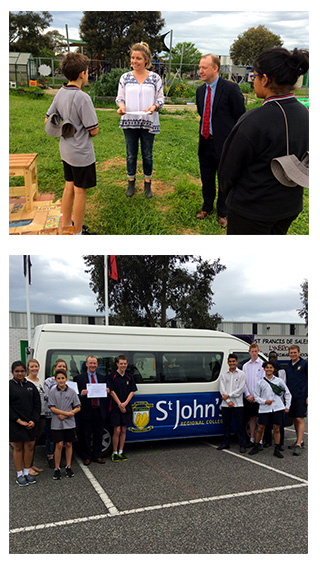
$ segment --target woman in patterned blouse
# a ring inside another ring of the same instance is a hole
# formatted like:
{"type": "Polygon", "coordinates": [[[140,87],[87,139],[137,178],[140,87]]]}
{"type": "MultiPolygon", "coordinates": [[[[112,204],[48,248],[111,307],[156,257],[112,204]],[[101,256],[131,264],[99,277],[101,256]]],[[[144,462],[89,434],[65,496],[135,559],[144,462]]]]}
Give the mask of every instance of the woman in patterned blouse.
{"type": "Polygon", "coordinates": [[[162,81],[158,74],[147,69],[151,66],[151,54],[148,44],[141,42],[131,46],[131,63],[132,71],[123,74],[120,79],[116,101],[118,108],[118,113],[121,117],[120,126],[124,132],[126,143],[128,186],[126,194],[128,198],[134,195],[138,149],[140,140],[144,177],[144,189],[146,198],[152,198],[151,183],[153,160],[153,149],[154,135],[160,133],[160,127],[158,111],[164,105],[164,99],[162,81]]]}

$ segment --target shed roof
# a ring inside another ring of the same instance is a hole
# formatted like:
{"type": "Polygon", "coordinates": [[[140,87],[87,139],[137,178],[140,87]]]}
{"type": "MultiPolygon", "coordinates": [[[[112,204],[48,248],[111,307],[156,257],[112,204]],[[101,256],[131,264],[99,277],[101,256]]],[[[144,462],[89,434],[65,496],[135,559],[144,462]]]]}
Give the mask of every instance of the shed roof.
{"type": "Polygon", "coordinates": [[[30,59],[34,59],[31,53],[16,52],[9,52],[9,64],[15,64],[26,65],[30,59]]]}

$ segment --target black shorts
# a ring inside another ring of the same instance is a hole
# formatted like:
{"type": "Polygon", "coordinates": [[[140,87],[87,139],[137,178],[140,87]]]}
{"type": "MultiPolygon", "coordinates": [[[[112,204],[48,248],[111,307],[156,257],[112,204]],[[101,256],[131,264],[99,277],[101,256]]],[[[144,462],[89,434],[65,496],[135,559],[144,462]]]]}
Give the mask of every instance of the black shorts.
{"type": "Polygon", "coordinates": [[[255,402],[250,402],[244,397],[243,402],[244,400],[244,406],[245,420],[247,421],[252,417],[257,417],[258,415],[259,408],[259,404],[255,402]]]}
{"type": "Polygon", "coordinates": [[[53,443],[57,443],[62,441],[65,442],[74,442],[76,439],[76,432],[75,428],[70,428],[72,429],[51,430],[50,436],[53,443]]]}
{"type": "Polygon", "coordinates": [[[262,413],[258,415],[258,424],[267,426],[268,425],[272,426],[273,425],[277,425],[281,426],[283,423],[283,416],[284,412],[285,411],[281,410],[279,411],[263,413],[262,413]]]}
{"type": "Polygon", "coordinates": [[[127,412],[122,414],[119,410],[115,409],[110,412],[109,419],[110,425],[114,427],[123,426],[128,426],[132,425],[132,411],[127,412]]]}
{"type": "Polygon", "coordinates": [[[289,412],[289,416],[295,418],[305,418],[307,415],[307,409],[306,398],[298,398],[292,397],[291,405],[290,408],[289,412]]]}
{"type": "Polygon", "coordinates": [[[81,167],[76,167],[72,166],[66,162],[62,160],[64,168],[64,174],[65,180],[69,182],[73,182],[75,186],[81,188],[85,189],[90,188],[96,186],[96,168],[95,163],[90,164],[92,165],[81,167]]]}

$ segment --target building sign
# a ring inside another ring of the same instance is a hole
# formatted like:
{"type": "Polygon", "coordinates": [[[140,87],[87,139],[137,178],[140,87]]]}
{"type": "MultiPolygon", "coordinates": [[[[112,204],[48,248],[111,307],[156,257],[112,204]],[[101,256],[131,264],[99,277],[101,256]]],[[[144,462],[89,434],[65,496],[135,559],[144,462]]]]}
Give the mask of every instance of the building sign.
{"type": "Polygon", "coordinates": [[[279,360],[289,360],[289,350],[290,346],[294,345],[298,345],[300,349],[300,354],[302,358],[308,358],[308,337],[302,336],[255,336],[255,341],[258,345],[261,352],[268,356],[270,351],[276,351],[279,360]]]}

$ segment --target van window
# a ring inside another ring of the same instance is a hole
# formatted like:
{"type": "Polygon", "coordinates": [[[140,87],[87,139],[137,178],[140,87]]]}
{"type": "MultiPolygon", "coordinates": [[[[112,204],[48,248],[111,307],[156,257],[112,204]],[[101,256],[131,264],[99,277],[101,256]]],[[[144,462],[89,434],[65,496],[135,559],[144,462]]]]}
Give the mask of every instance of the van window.
{"type": "Polygon", "coordinates": [[[232,352],[237,356],[238,360],[238,362],[237,367],[242,370],[243,366],[246,362],[250,360],[250,356],[249,352],[240,352],[234,351],[236,352],[232,352]]]}
{"type": "MultiPolygon", "coordinates": [[[[237,368],[242,369],[244,364],[250,360],[250,356],[249,352],[238,352],[237,351],[233,352],[237,357],[239,361],[237,368]]],[[[265,361],[267,358],[260,354],[259,357],[263,360],[265,361]]]]}
{"type": "Polygon", "coordinates": [[[156,358],[154,353],[136,352],[132,354],[132,367],[129,362],[128,371],[131,372],[134,377],[136,383],[154,383],[157,381],[156,376],[156,358]]]}
{"type": "Polygon", "coordinates": [[[207,353],[184,353],[164,352],[161,359],[162,368],[161,375],[164,382],[186,382],[190,383],[197,382],[207,382],[216,380],[218,378],[222,364],[223,356],[223,352],[207,353]]]}
{"type": "MultiPolygon", "coordinates": [[[[132,374],[137,384],[146,383],[197,383],[214,381],[218,378],[223,361],[223,352],[183,352],[164,352],[123,351],[128,359],[128,372],[132,374]]],[[[46,377],[51,376],[53,372],[53,364],[58,357],[66,360],[69,378],[74,379],[77,375],[86,371],[85,361],[89,355],[96,355],[98,362],[98,372],[106,376],[116,369],[115,359],[120,352],[106,351],[87,352],[83,350],[49,350],[47,354],[46,369],[46,377]]]]}

